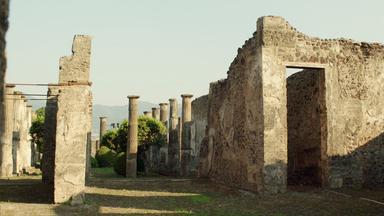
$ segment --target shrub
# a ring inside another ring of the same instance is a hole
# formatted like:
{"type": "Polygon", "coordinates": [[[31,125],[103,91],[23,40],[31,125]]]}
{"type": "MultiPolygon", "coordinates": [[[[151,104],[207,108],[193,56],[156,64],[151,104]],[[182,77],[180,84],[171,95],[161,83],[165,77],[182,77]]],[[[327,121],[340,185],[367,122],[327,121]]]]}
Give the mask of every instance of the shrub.
{"type": "Polygon", "coordinates": [[[91,157],[91,168],[95,168],[99,167],[98,162],[94,157],[91,157]]]}
{"type": "Polygon", "coordinates": [[[114,145],[117,134],[116,130],[108,130],[103,136],[100,144],[101,146],[105,146],[112,150],[117,151],[117,148],[115,144],[114,145]]]}
{"type": "Polygon", "coordinates": [[[120,175],[125,176],[126,172],[126,154],[125,152],[122,152],[118,153],[115,159],[113,167],[115,172],[120,175]]]}
{"type": "Polygon", "coordinates": [[[97,161],[99,165],[99,167],[111,167],[113,164],[116,153],[112,150],[105,146],[101,146],[99,150],[97,151],[96,156],[97,161]]]}

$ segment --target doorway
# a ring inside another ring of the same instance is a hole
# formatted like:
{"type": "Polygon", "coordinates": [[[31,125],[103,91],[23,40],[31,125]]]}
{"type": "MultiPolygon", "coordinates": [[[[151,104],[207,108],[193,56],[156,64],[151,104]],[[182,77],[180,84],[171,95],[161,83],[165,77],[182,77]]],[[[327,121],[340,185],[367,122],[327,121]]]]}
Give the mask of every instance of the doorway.
{"type": "Polygon", "coordinates": [[[287,182],[289,186],[311,186],[320,187],[324,185],[326,181],[327,161],[326,151],[327,145],[327,138],[325,86],[325,69],[301,68],[290,69],[288,68],[286,72],[287,77],[286,81],[287,93],[287,118],[288,140],[288,163],[287,182]]]}

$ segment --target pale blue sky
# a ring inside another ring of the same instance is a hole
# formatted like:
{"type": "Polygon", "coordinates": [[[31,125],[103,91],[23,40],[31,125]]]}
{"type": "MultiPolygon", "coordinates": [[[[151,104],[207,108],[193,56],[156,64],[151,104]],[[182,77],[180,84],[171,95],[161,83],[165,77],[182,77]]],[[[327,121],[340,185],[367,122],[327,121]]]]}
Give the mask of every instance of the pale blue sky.
{"type": "MultiPolygon", "coordinates": [[[[121,105],[127,103],[126,96],[130,94],[139,94],[142,100],[157,103],[166,101],[171,97],[180,98],[180,93],[191,93],[198,97],[208,93],[209,83],[226,77],[227,70],[239,47],[249,38],[256,29],[256,18],[266,15],[274,15],[283,16],[297,29],[309,35],[324,38],[350,38],[360,41],[377,42],[384,43],[384,1],[380,0],[359,1],[355,0],[288,0],[268,0],[263,1],[249,0],[135,0],[11,0],[10,27],[7,37],[8,67],[7,82],[48,83],[58,82],[58,61],[61,56],[70,55],[73,34],[88,34],[93,36],[91,75],[93,84],[94,103],[108,105],[121,105]]],[[[45,89],[22,88],[29,93],[44,93],[45,89]]]]}

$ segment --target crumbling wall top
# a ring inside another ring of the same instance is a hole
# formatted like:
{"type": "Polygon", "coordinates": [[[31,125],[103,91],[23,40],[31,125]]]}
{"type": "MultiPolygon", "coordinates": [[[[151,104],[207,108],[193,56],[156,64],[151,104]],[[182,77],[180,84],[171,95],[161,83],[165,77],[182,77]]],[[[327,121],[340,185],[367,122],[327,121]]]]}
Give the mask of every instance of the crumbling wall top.
{"type": "Polygon", "coordinates": [[[72,51],[72,56],[67,56],[60,58],[59,77],[59,84],[70,83],[89,83],[89,70],[91,50],[91,37],[84,35],[75,35],[73,40],[72,51]]]}

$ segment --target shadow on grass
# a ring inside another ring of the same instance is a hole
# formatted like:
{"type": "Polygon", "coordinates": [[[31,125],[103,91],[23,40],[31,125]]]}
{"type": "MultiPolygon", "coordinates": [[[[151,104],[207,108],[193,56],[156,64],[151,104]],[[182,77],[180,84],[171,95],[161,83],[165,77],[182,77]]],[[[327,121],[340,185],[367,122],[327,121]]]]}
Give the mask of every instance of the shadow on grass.
{"type": "Polygon", "coordinates": [[[11,179],[7,180],[2,178],[0,181],[0,202],[10,202],[25,203],[48,204],[52,203],[53,198],[52,195],[52,190],[50,186],[42,183],[40,179],[11,179]]]}

